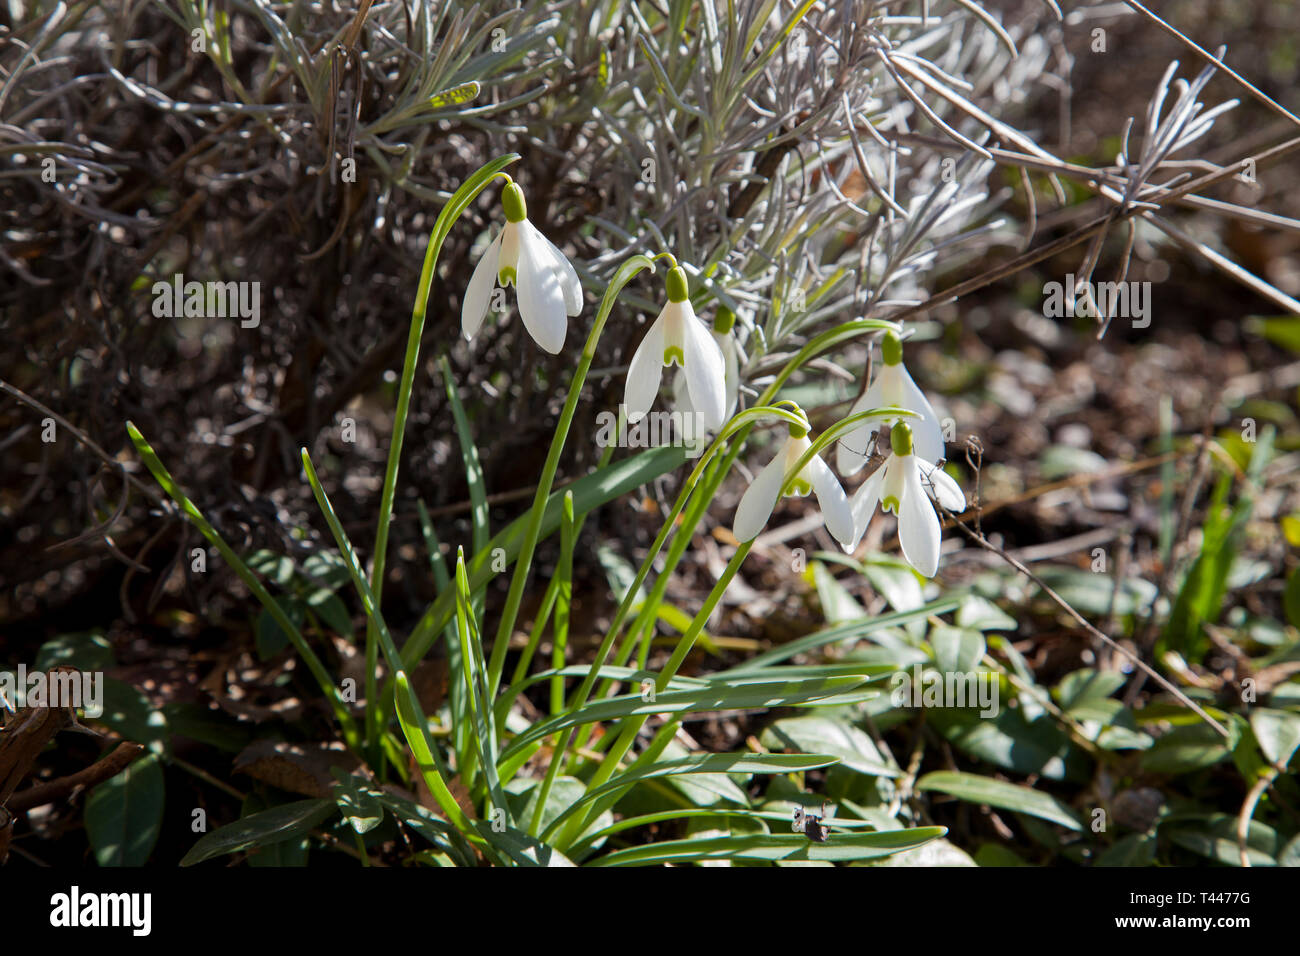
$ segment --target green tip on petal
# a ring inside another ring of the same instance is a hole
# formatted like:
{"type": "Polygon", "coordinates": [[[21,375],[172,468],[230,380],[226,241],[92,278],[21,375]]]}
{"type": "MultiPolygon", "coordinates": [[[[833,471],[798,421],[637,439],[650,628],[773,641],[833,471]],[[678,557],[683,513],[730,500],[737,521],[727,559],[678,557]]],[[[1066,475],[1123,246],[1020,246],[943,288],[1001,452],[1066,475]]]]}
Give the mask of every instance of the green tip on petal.
{"type": "Polygon", "coordinates": [[[683,350],[678,346],[669,346],[664,353],[663,363],[665,367],[672,365],[675,361],[679,367],[685,368],[685,356],[683,350]]]}
{"type": "Polygon", "coordinates": [[[726,334],[730,332],[734,326],[736,316],[731,310],[724,306],[721,306],[718,311],[713,322],[713,330],[720,334],[726,334]]]}
{"type": "Polygon", "coordinates": [[[913,444],[911,427],[906,423],[901,421],[893,425],[890,433],[891,447],[894,454],[898,456],[905,456],[913,454],[913,444]]]}
{"type": "Polygon", "coordinates": [[[502,195],[502,203],[508,222],[517,223],[523,221],[527,218],[527,210],[526,203],[522,189],[513,181],[504,188],[502,195]]]}
{"type": "Polygon", "coordinates": [[[797,477],[791,480],[788,492],[789,496],[805,497],[811,494],[813,490],[811,483],[801,477],[797,477]]]}
{"type": "Polygon", "coordinates": [[[882,342],[882,350],[884,363],[889,366],[896,366],[902,363],[902,345],[901,340],[897,333],[891,330],[886,332],[882,342]]]}
{"type": "Polygon", "coordinates": [[[688,300],[688,283],[685,271],[679,267],[675,266],[667,272],[666,284],[668,297],[671,302],[679,303],[688,300]]]}
{"type": "Polygon", "coordinates": [[[789,433],[790,437],[797,439],[806,437],[808,434],[808,429],[807,427],[790,423],[789,426],[789,433]]]}

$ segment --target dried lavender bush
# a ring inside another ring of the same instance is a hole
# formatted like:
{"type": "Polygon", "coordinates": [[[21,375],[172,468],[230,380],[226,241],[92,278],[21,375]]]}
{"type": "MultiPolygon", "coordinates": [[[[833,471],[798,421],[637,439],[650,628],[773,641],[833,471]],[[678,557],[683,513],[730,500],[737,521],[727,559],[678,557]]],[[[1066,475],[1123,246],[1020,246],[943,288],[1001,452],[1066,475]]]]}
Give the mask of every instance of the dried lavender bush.
{"type": "MultiPolygon", "coordinates": [[[[735,5],[560,3],[525,8],[382,3],[353,11],[267,3],[28,4],[0,54],[5,288],[0,294],[11,343],[2,378],[57,411],[112,454],[123,445],[122,420],[136,420],[168,461],[185,461],[184,479],[237,548],[303,549],[306,504],[294,453],[300,445],[346,452],[349,479],[332,494],[345,519],[371,514],[381,474],[393,383],[425,233],[449,192],[487,156],[514,148],[534,219],[568,251],[593,295],[629,251],[674,251],[713,297],[739,315],[749,395],[808,337],[851,318],[913,316],[937,282],[993,245],[1022,243],[1022,232],[989,217],[1012,190],[990,187],[992,170],[1072,173],[1096,190],[1119,179],[1130,202],[1156,166],[1078,176],[1016,127],[1028,87],[1063,84],[1059,21],[1051,3],[1025,2],[1006,15],[970,3],[795,5],[772,1],[735,5]],[[150,285],[180,271],[188,278],[262,282],[262,325],[253,330],[228,320],[155,318],[150,285]],[[346,416],[359,422],[359,443],[344,448],[337,427],[346,416]],[[55,182],[42,178],[46,158],[54,160],[55,182]]],[[[128,617],[158,600],[166,567],[186,554],[179,525],[160,531],[141,493],[126,493],[118,464],[99,460],[78,442],[40,443],[30,407],[7,405],[8,456],[28,463],[6,502],[4,578],[17,586],[5,617],[35,621],[78,591],[119,596],[128,617]]],[[[456,314],[477,236],[462,226],[452,234],[430,297],[425,356],[449,351],[480,441],[487,484],[507,509],[535,476],[553,421],[567,364],[532,350],[517,323],[492,323],[471,347],[457,341],[456,314]]],[[[458,520],[465,491],[441,388],[417,388],[395,538],[416,544],[415,496],[443,520],[458,520]]],[[[605,339],[578,433],[595,434],[594,414],[618,403],[620,371],[642,331],[627,315],[605,339]]],[[[224,585],[180,576],[215,616],[224,585]]],[[[860,382],[864,348],[843,352],[847,382],[860,382]]],[[[580,475],[591,449],[578,442],[564,473],[580,475]]],[[[649,309],[655,295],[645,286],[629,300],[649,309]]]]}
{"type": "MultiPolygon", "coordinates": [[[[879,310],[908,295],[935,260],[925,229],[954,198],[938,190],[937,151],[881,145],[912,122],[877,50],[885,38],[964,76],[992,107],[1011,55],[963,8],[935,13],[928,29],[876,2],[813,10],[791,31],[792,8],[772,2],[725,9],[566,3],[535,7],[375,4],[360,19],[342,11],[256,2],[221,8],[204,4],[27,4],[0,52],[5,286],[0,294],[12,349],[2,378],[53,408],[108,450],[122,447],[121,421],[135,419],[212,507],[221,528],[242,547],[292,547],[303,501],[293,451],[326,441],[344,415],[361,424],[341,508],[361,515],[376,495],[391,388],[424,235],[449,191],[490,152],[518,149],[535,219],[570,252],[594,292],[630,249],[671,249],[704,273],[704,280],[750,331],[750,384],[802,338],[845,316],[879,310]],[[152,313],[151,283],[181,272],[187,279],[261,281],[262,324],[247,330],[228,320],[158,319],[152,313]],[[883,189],[933,198],[926,221],[887,207],[863,188],[864,167],[883,189]]],[[[138,493],[119,508],[122,477],[75,442],[41,444],[27,407],[6,407],[10,458],[31,463],[6,510],[6,577],[18,590],[5,616],[29,618],[96,583],[109,595],[130,563],[157,570],[182,553],[174,532],[157,542],[138,493]],[[42,583],[48,572],[73,566],[75,573],[42,583]]],[[[504,492],[526,485],[548,436],[564,364],[526,351],[517,324],[497,325],[471,350],[456,345],[455,315],[474,237],[463,227],[452,236],[430,298],[426,355],[451,348],[480,435],[489,487],[504,492]]],[[[410,490],[436,508],[461,501],[441,389],[418,389],[408,456],[410,490]]],[[[599,366],[617,369],[640,334],[634,322],[608,338],[599,366]]],[[[127,613],[150,600],[144,576],[121,589],[127,613]]],[[[409,497],[398,505],[401,540],[415,538],[409,497]]],[[[1016,61],[1025,81],[1044,65],[1042,50],[1016,61]]],[[[1041,8],[1011,30],[1032,43],[1041,8]]],[[[968,176],[961,188],[978,196],[981,177],[968,176]]],[[[617,400],[608,390],[584,409],[617,400]]]]}

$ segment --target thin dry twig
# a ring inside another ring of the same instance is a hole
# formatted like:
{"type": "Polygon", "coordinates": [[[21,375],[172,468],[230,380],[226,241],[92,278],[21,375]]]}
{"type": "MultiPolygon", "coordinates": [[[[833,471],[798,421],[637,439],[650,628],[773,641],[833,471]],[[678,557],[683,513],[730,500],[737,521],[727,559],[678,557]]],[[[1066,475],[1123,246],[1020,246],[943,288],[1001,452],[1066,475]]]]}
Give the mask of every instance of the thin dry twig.
{"type": "Polygon", "coordinates": [[[1016,570],[1035,584],[1055,603],[1093,636],[1125,658],[1159,684],[1184,706],[1194,712],[1226,739],[1230,737],[1228,730],[1164,677],[1152,668],[1142,659],[1096,627],[1077,611],[1054,590],[1022,563],[963,522],[955,515],[943,509],[948,518],[972,540],[984,548],[998,555],[1016,570]]]}

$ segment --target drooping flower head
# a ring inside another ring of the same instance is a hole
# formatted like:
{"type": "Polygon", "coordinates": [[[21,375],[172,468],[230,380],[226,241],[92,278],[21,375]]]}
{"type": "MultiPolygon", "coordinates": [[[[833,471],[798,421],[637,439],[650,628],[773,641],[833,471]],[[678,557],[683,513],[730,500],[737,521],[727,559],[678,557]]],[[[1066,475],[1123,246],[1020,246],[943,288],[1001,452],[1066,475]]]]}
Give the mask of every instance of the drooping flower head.
{"type": "Polygon", "coordinates": [[[838,480],[819,456],[813,456],[799,471],[795,471],[799,459],[810,447],[807,428],[790,423],[788,437],[770,463],[763,468],[745,492],[738,506],[733,525],[733,534],[741,542],[752,540],[762,531],[782,494],[799,498],[815,492],[826,529],[844,547],[853,542],[854,522],[847,498],[838,480]]]}
{"type": "Polygon", "coordinates": [[[507,222],[481,258],[473,273],[465,294],[462,310],[462,332],[470,340],[477,332],[486,316],[493,291],[498,286],[515,286],[520,314],[527,331],[542,348],[553,354],[560,352],[566,339],[568,317],[580,314],[583,299],[581,283],[571,263],[527,218],[527,207],[522,189],[511,180],[502,191],[502,204],[507,222]]]}
{"type": "Polygon", "coordinates": [[[685,374],[691,405],[705,430],[716,431],[725,422],[726,394],[725,382],[726,364],[722,349],[703,322],[696,315],[689,299],[687,276],[682,268],[674,264],[667,274],[666,283],[668,301],[634,353],[626,378],[625,403],[628,423],[635,423],[649,411],[659,391],[663,368],[676,363],[685,374]]]}
{"type": "Polygon", "coordinates": [[[899,421],[890,430],[890,453],[883,464],[858,489],[852,498],[851,507],[854,529],[852,545],[846,549],[852,551],[865,532],[878,502],[884,511],[895,513],[903,556],[911,566],[926,577],[932,577],[937,571],[941,540],[940,521],[928,496],[933,496],[942,506],[953,512],[965,511],[965,498],[960,486],[935,463],[923,460],[915,452],[912,430],[908,423],[899,421]]]}
{"type": "MultiPolygon", "coordinates": [[[[902,341],[896,333],[888,331],[882,341],[882,365],[874,381],[852,408],[850,415],[876,408],[891,406],[914,412],[918,417],[910,423],[917,456],[931,464],[946,457],[942,427],[929,401],[913,381],[902,362],[902,341]]],[[[868,421],[844,435],[837,445],[836,459],[839,472],[846,476],[855,473],[864,466],[873,436],[881,426],[868,421]]]]}
{"type": "MultiPolygon", "coordinates": [[[[724,363],[724,407],[722,422],[730,420],[738,407],[739,385],[740,349],[732,332],[736,318],[734,312],[722,305],[715,314],[711,334],[722,352],[724,363]]],[[[685,371],[679,368],[674,378],[672,391],[674,404],[683,414],[683,437],[688,441],[704,438],[709,429],[700,427],[696,410],[690,396],[690,389],[685,371]]]]}

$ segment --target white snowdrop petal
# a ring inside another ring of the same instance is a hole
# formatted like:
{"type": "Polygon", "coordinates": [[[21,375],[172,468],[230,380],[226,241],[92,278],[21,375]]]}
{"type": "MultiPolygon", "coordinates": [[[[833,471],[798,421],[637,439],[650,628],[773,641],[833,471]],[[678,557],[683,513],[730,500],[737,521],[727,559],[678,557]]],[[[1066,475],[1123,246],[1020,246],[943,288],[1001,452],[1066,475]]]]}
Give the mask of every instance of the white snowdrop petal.
{"type": "Polygon", "coordinates": [[[684,370],[693,405],[705,429],[715,431],[721,428],[726,405],[725,360],[719,345],[701,321],[695,317],[689,301],[679,303],[684,313],[681,317],[684,350],[686,357],[684,370]]]}
{"type": "Polygon", "coordinates": [[[734,416],[738,405],[739,389],[739,362],[737,346],[731,333],[720,333],[714,332],[713,335],[723,353],[725,365],[724,381],[726,397],[723,420],[727,421],[734,416]]]}
{"type": "Polygon", "coordinates": [[[519,223],[507,222],[503,227],[500,239],[500,248],[498,264],[498,272],[508,269],[517,274],[519,263],[519,255],[524,233],[519,223]]]}
{"type": "Polygon", "coordinates": [[[635,423],[650,410],[658,394],[662,377],[665,322],[662,314],[653,322],[633,355],[625,381],[625,404],[628,423],[635,423]]]}
{"type": "Polygon", "coordinates": [[[913,467],[904,469],[905,488],[900,504],[898,518],[898,532],[903,554],[909,564],[925,577],[933,577],[937,570],[940,550],[940,522],[921,484],[919,472],[913,467]]]}
{"type": "Polygon", "coordinates": [[[487,314],[491,296],[496,284],[500,248],[503,234],[499,234],[490,244],[476,266],[466,290],[462,306],[462,332],[466,339],[472,338],[478,331],[487,314]]]}
{"type": "Polygon", "coordinates": [[[678,368],[672,379],[671,391],[674,408],[682,412],[684,417],[689,417],[693,412],[689,391],[683,370],[678,368]]]}
{"type": "Polygon", "coordinates": [[[842,547],[848,547],[855,543],[855,524],[851,507],[841,485],[830,469],[820,457],[814,457],[806,467],[804,472],[813,486],[826,528],[842,547]]]}
{"type": "Polygon", "coordinates": [[[850,503],[854,526],[854,537],[852,550],[856,550],[857,544],[866,530],[880,500],[886,470],[888,461],[867,478],[854,494],[850,503]]]}
{"type": "Polygon", "coordinates": [[[553,268],[548,250],[525,234],[520,243],[517,276],[517,290],[520,313],[526,328],[538,344],[549,353],[556,354],[562,349],[567,331],[567,312],[564,294],[557,271],[553,268]]]}
{"type": "Polygon", "coordinates": [[[680,414],[673,416],[672,421],[676,434],[680,435],[683,441],[689,444],[704,439],[705,435],[695,415],[684,373],[681,369],[677,369],[672,381],[671,390],[674,411],[680,414]]]}
{"type": "MultiPolygon", "coordinates": [[[[842,436],[836,444],[836,462],[838,471],[845,476],[853,475],[865,465],[872,435],[880,426],[870,422],[864,422],[842,436]]],[[[850,416],[888,404],[882,398],[882,386],[881,379],[877,378],[850,410],[850,416]]]]}
{"type": "Polygon", "coordinates": [[[956,481],[941,468],[936,465],[922,463],[921,466],[926,488],[944,508],[956,513],[964,512],[966,506],[966,501],[962,490],[956,481]]]}
{"type": "Polygon", "coordinates": [[[583,296],[581,282],[571,262],[544,234],[530,223],[529,226],[537,241],[544,245],[550,253],[555,266],[559,271],[568,315],[575,316],[581,311],[583,296]]]}
{"type": "Polygon", "coordinates": [[[947,457],[942,427],[929,401],[903,366],[899,365],[897,369],[899,374],[898,385],[902,392],[900,406],[915,412],[921,417],[906,419],[912,431],[914,453],[919,459],[929,462],[936,462],[947,457]]]}
{"type": "Polygon", "coordinates": [[[777,502],[785,476],[785,454],[779,451],[772,461],[763,468],[744,494],[737,508],[733,524],[733,535],[741,542],[752,540],[763,530],[777,502]]]}
{"type": "Polygon", "coordinates": [[[857,473],[866,464],[867,458],[866,452],[870,449],[875,428],[869,425],[863,425],[854,428],[841,436],[836,443],[836,463],[838,472],[846,477],[857,473]]]}
{"type": "Polygon", "coordinates": [[[891,454],[884,467],[885,475],[881,491],[881,509],[887,511],[893,511],[897,516],[902,499],[906,493],[906,471],[915,471],[914,456],[901,457],[891,454]]]}

